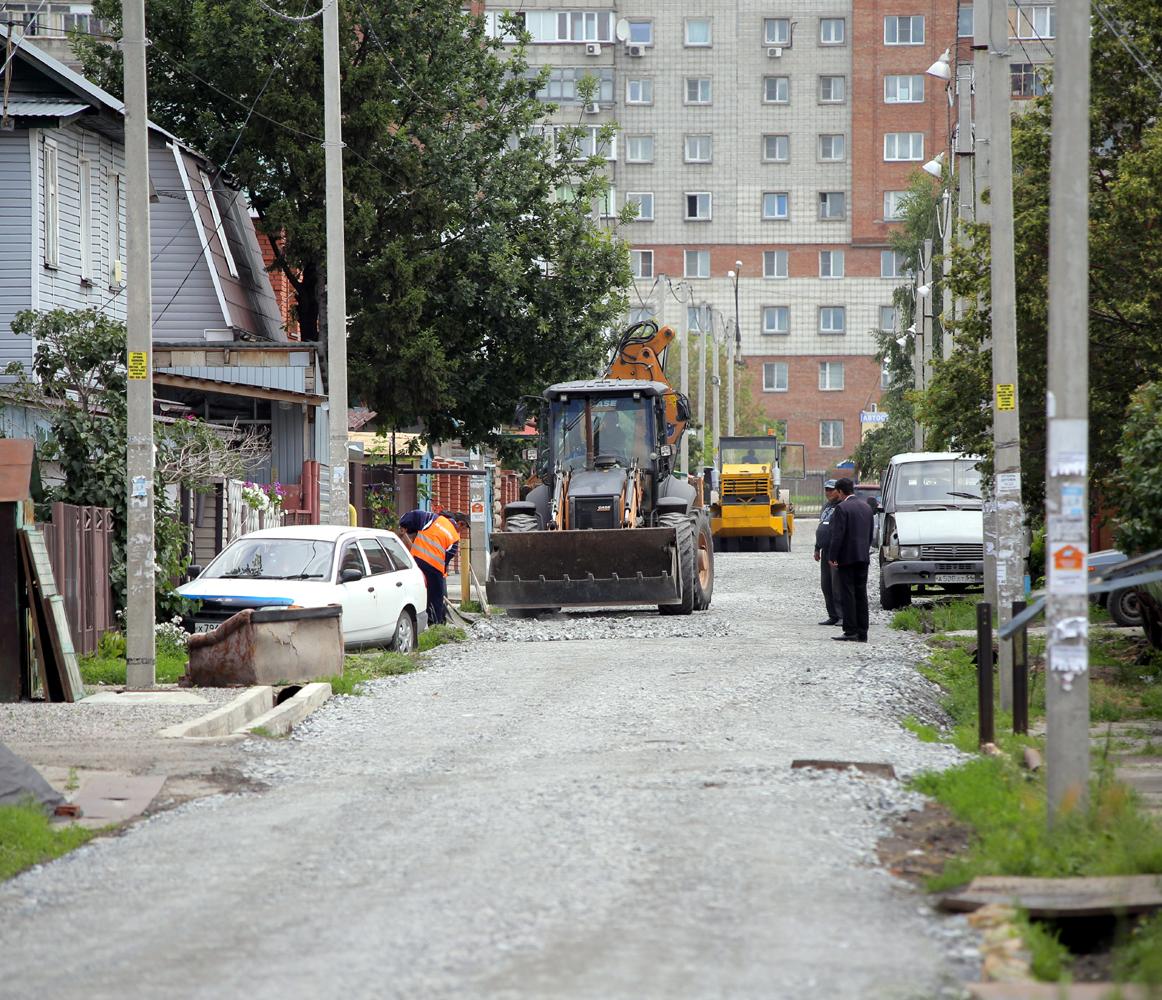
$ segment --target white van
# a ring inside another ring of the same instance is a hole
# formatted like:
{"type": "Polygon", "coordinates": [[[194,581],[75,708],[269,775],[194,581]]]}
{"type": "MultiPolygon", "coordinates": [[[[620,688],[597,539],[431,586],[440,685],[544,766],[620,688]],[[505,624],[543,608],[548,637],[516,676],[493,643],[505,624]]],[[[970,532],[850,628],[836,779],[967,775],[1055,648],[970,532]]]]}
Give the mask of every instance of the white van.
{"type": "Polygon", "coordinates": [[[932,588],[951,594],[983,587],[983,541],[982,480],[977,457],[949,452],[915,452],[893,456],[883,483],[874,536],[879,552],[881,606],[889,611],[911,603],[912,590],[932,588]]]}

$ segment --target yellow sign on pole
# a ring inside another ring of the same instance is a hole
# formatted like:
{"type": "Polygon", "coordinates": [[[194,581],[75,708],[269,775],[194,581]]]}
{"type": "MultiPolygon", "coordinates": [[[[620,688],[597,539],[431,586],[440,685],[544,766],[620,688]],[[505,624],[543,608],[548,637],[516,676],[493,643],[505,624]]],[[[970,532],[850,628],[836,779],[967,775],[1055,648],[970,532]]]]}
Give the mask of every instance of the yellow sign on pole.
{"type": "Polygon", "coordinates": [[[147,352],[130,351],[128,354],[128,379],[143,380],[149,376],[147,352]]]}
{"type": "Polygon", "coordinates": [[[1016,409],[1016,402],[1015,383],[996,384],[996,409],[1003,411],[1011,411],[1016,409]]]}

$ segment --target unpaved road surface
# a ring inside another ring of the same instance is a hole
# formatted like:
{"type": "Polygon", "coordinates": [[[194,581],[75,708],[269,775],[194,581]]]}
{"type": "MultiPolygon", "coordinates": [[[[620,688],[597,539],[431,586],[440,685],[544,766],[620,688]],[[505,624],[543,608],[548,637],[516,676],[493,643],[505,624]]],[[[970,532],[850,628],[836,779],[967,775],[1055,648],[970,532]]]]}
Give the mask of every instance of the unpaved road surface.
{"type": "Polygon", "coordinates": [[[919,743],[898,724],[902,717],[936,718],[933,691],[911,670],[920,648],[874,613],[870,644],[832,642],[836,629],[823,627],[816,566],[802,544],[791,554],[723,554],[711,612],[689,618],[577,615],[481,628],[478,640],[434,653],[429,669],[373,685],[369,696],[333,700],[286,741],[248,741],[250,775],[268,786],[262,793],[215,797],[182,807],[0,886],[0,994],[8,998],[235,997],[740,998],[926,998],[961,995],[956,984],[977,974],[975,950],[961,920],[936,916],[921,894],[876,867],[874,846],[893,818],[919,801],[898,782],[789,769],[795,757],[892,762],[902,775],[952,762],[953,750],[919,743]]]}

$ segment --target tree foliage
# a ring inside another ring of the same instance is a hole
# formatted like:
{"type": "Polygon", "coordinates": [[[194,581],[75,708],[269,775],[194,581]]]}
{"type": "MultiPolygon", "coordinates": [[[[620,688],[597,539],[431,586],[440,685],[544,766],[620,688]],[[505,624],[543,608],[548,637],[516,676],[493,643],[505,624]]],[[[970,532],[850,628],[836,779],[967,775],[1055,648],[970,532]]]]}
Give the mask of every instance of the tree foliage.
{"type": "Polygon", "coordinates": [[[1124,551],[1133,554],[1162,549],[1162,522],[1156,514],[1157,497],[1162,495],[1162,382],[1151,382],[1139,388],[1132,396],[1124,417],[1118,450],[1119,468],[1112,478],[1108,490],[1108,498],[1118,511],[1117,545],[1124,551]]]}
{"type": "MultiPolygon", "coordinates": [[[[350,391],[394,426],[423,421],[430,439],[492,440],[519,397],[560,379],[594,374],[610,345],[608,332],[622,312],[629,273],[625,245],[591,219],[594,202],[605,192],[603,145],[615,141],[609,125],[593,140],[586,128],[544,129],[548,106],[536,100],[539,78],[528,66],[523,40],[511,45],[486,37],[483,18],[464,12],[461,0],[403,0],[389,4],[356,1],[340,5],[350,391]]],[[[224,166],[248,193],[263,231],[284,238],[278,264],[294,286],[304,340],[318,338],[323,297],[325,242],[321,29],[318,20],[291,25],[249,0],[150,0],[149,29],[150,116],[224,166]]],[[[121,90],[118,50],[90,40],[82,45],[87,71],[115,93],[121,90]]],[[[119,24],[120,2],[99,0],[94,13],[119,24]]]]}

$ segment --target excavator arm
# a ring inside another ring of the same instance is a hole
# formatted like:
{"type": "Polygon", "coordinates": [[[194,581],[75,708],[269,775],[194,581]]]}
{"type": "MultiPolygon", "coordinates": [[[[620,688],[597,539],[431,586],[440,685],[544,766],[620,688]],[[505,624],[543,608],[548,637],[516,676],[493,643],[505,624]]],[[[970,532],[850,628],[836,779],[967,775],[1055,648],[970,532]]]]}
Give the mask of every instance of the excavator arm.
{"type": "MultiPolygon", "coordinates": [[[[621,380],[642,379],[670,385],[664,371],[666,352],[677,334],[670,326],[659,327],[652,319],[631,325],[624,333],[604,374],[604,378],[621,380]]],[[[675,446],[680,442],[686,421],[679,418],[678,394],[674,392],[665,396],[665,409],[668,445],[675,446]]]]}

